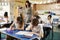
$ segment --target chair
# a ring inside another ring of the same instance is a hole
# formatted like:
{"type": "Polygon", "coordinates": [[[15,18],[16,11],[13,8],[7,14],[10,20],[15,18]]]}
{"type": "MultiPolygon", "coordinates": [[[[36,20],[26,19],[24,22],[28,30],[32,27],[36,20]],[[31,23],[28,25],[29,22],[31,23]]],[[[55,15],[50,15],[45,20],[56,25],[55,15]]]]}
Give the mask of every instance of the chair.
{"type": "Polygon", "coordinates": [[[24,31],[28,26],[29,24],[28,23],[24,25],[24,31]]]}
{"type": "Polygon", "coordinates": [[[8,29],[13,22],[12,20],[11,23],[5,24],[1,27],[7,27],[8,29]]]}

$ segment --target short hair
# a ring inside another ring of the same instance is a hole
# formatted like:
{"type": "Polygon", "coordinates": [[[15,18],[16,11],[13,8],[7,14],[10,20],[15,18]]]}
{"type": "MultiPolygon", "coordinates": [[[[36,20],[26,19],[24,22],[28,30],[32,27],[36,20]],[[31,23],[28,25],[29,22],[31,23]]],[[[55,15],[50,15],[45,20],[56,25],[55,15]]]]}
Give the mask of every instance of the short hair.
{"type": "Polygon", "coordinates": [[[32,21],[32,25],[37,26],[39,22],[37,18],[34,18],[32,21]]]}
{"type": "Polygon", "coordinates": [[[48,17],[52,18],[51,14],[50,16],[49,14],[48,17]]]}
{"type": "Polygon", "coordinates": [[[5,12],[4,15],[4,17],[8,17],[8,12],[5,12]]]}

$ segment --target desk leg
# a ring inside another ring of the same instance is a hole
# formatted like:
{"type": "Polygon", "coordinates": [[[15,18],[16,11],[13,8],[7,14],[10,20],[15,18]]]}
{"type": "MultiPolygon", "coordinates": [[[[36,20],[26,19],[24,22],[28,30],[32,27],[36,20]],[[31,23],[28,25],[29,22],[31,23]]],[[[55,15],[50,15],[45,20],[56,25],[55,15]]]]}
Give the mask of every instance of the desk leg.
{"type": "MultiPolygon", "coordinates": [[[[0,40],[1,40],[1,31],[0,33],[0,40]]],[[[0,28],[1,30],[1,26],[0,24],[0,28]]]]}
{"type": "Polygon", "coordinates": [[[53,28],[52,30],[52,40],[53,40],[53,28]]]}
{"type": "Polygon", "coordinates": [[[54,27],[52,23],[52,40],[53,40],[53,35],[54,37],[53,33],[54,35],[53,30],[54,27]]]}
{"type": "Polygon", "coordinates": [[[0,33],[0,40],[1,40],[1,31],[0,33]]]}

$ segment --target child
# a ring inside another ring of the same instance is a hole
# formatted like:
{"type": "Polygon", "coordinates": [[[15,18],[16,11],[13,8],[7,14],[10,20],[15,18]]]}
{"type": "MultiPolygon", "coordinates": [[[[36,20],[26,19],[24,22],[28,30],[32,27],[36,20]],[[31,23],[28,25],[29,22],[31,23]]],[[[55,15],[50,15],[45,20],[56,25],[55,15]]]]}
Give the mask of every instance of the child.
{"type": "Polygon", "coordinates": [[[3,20],[7,23],[9,22],[8,17],[8,12],[6,12],[5,11],[3,20]]]}
{"type": "Polygon", "coordinates": [[[10,23],[9,22],[8,12],[6,12],[5,11],[3,20],[4,22],[2,23],[7,23],[1,26],[3,27],[8,27],[12,24],[10,23]]]}
{"type": "Polygon", "coordinates": [[[48,15],[47,19],[43,28],[44,32],[44,38],[45,38],[49,35],[50,31],[52,28],[52,16],[50,15],[48,15]],[[46,31],[46,35],[45,33],[46,31]]]}
{"type": "MultiPolygon", "coordinates": [[[[9,30],[14,30],[15,29],[20,30],[24,30],[24,21],[22,16],[21,13],[19,17],[17,17],[17,19],[11,24],[13,25],[11,25],[9,30]],[[15,25],[15,26],[14,27],[14,25],[15,25]]],[[[7,36],[6,40],[10,40],[9,39],[11,40],[15,39],[15,38],[11,37],[7,35],[7,36]]],[[[16,40],[17,40],[18,39],[16,39],[16,40]]]]}
{"type": "Polygon", "coordinates": [[[36,35],[41,38],[42,36],[43,38],[43,29],[39,24],[39,22],[37,18],[34,18],[31,23],[26,29],[27,30],[32,30],[31,34],[32,33],[36,35]]]}
{"type": "Polygon", "coordinates": [[[22,17],[17,17],[16,21],[14,21],[12,25],[10,27],[11,30],[16,29],[20,30],[24,30],[24,22],[22,17]],[[15,23],[15,28],[13,27],[14,25],[15,23]]]}

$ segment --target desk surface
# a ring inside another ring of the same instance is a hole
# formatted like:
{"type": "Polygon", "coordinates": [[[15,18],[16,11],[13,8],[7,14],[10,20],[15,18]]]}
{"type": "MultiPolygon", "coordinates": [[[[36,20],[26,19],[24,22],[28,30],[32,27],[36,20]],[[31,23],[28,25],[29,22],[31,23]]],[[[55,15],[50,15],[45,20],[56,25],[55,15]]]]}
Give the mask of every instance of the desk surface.
{"type": "Polygon", "coordinates": [[[34,35],[33,36],[29,38],[24,36],[25,35],[16,35],[18,34],[15,34],[21,30],[13,30],[10,32],[9,32],[6,30],[2,31],[0,31],[2,33],[10,36],[18,39],[25,40],[32,40],[30,39],[34,38],[38,36],[34,35]]]}

